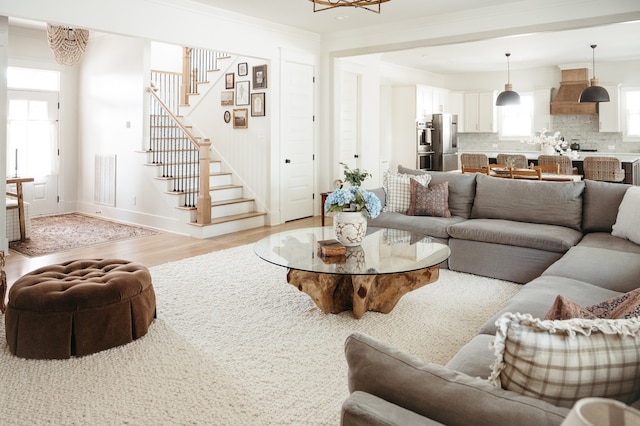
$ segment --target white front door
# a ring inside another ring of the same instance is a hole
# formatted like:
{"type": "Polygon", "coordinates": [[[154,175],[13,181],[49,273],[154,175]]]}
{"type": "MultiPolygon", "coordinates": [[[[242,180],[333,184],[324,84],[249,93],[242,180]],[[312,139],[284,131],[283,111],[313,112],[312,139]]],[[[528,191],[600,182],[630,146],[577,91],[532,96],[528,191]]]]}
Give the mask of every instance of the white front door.
{"type": "Polygon", "coordinates": [[[314,119],[314,86],[313,82],[314,74],[314,66],[290,62],[282,62],[283,83],[282,96],[282,122],[281,193],[281,211],[283,221],[288,221],[313,216],[314,208],[314,119]]]}
{"type": "Polygon", "coordinates": [[[58,212],[58,172],[59,168],[58,143],[58,92],[17,90],[8,90],[7,152],[7,176],[33,177],[35,182],[24,184],[24,201],[30,203],[30,210],[31,216],[36,216],[54,214],[58,212]]]}

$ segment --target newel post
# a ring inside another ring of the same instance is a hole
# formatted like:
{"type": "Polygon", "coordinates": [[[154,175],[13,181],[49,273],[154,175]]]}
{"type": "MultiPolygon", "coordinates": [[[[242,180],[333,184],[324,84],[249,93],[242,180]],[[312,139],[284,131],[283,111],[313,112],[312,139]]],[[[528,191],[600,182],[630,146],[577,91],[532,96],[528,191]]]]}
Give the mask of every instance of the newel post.
{"type": "Polygon", "coordinates": [[[182,82],[180,88],[180,105],[188,105],[189,103],[188,96],[190,92],[191,73],[190,68],[191,58],[191,54],[192,48],[184,47],[183,50],[183,57],[182,82]]]}
{"type": "Polygon", "coordinates": [[[202,225],[211,223],[211,212],[210,177],[210,149],[211,143],[209,139],[204,139],[199,146],[199,191],[197,203],[197,223],[202,225]]]}

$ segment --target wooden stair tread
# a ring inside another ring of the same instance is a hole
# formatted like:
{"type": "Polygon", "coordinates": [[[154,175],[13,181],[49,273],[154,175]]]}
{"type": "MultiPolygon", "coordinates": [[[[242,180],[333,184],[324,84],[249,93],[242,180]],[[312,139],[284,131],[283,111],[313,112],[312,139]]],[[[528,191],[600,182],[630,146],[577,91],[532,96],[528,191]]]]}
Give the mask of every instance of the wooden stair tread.
{"type": "Polygon", "coordinates": [[[235,198],[237,199],[232,199],[221,201],[212,202],[211,205],[212,207],[228,205],[254,201],[254,199],[250,198],[235,198]]]}

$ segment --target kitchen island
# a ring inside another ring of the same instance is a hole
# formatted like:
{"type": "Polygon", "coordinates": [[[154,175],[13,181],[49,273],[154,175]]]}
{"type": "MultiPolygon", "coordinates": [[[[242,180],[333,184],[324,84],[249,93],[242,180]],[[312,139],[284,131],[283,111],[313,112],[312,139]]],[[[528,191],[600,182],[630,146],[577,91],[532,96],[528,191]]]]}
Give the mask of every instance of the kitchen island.
{"type": "MultiPolygon", "coordinates": [[[[599,151],[578,151],[572,153],[571,157],[573,165],[578,169],[578,174],[583,174],[583,162],[585,157],[593,156],[610,157],[618,158],[622,162],[622,167],[625,171],[625,178],[624,183],[636,185],[640,185],[640,153],[614,153],[599,151]]],[[[530,163],[537,164],[538,156],[543,154],[539,151],[503,151],[467,150],[460,150],[459,153],[483,153],[487,155],[490,163],[496,163],[496,156],[501,153],[508,154],[521,154],[525,155],[530,163]]]]}

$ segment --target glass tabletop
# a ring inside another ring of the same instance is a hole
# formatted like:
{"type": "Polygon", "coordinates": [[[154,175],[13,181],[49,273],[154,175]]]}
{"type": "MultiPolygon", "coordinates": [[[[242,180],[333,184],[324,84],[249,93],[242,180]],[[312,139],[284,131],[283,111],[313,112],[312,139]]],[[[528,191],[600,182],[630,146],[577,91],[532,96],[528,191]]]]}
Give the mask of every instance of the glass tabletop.
{"type": "Polygon", "coordinates": [[[255,244],[254,251],[259,257],[271,263],[291,269],[320,273],[335,274],[368,275],[408,272],[434,266],[448,259],[451,251],[446,244],[439,243],[431,237],[395,229],[370,227],[361,245],[356,247],[346,247],[345,256],[319,256],[317,242],[323,240],[330,240],[336,238],[332,226],[324,227],[305,228],[277,233],[264,238],[255,244]]]}

